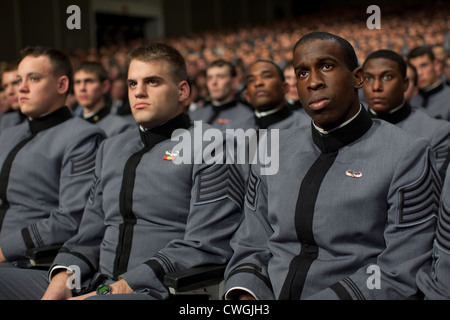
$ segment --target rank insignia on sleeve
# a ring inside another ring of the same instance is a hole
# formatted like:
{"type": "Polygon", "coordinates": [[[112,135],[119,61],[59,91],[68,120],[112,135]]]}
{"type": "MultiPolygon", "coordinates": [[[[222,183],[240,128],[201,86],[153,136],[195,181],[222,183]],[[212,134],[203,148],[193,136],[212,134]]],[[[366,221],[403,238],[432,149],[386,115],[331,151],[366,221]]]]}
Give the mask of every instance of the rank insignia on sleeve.
{"type": "Polygon", "coordinates": [[[179,155],[179,151],[171,152],[173,151],[166,151],[165,156],[163,158],[164,160],[168,160],[171,161],[175,160],[178,155],[179,155]]]}

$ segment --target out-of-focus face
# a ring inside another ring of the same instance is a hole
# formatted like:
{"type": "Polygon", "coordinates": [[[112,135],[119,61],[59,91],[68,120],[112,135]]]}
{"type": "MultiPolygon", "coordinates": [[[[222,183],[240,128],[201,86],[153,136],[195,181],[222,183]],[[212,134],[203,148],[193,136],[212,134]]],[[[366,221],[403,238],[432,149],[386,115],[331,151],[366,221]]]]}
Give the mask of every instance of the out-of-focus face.
{"type": "Polygon", "coordinates": [[[234,98],[235,92],[235,80],[232,76],[228,66],[214,66],[209,68],[206,72],[206,85],[213,104],[220,104],[228,101],[234,98]]]}
{"type": "Polygon", "coordinates": [[[104,95],[108,92],[109,88],[109,80],[102,83],[96,74],[81,70],[74,73],[74,90],[75,96],[79,104],[84,107],[88,109],[92,109],[98,106],[104,106],[104,95]]]}
{"type": "Polygon", "coordinates": [[[289,87],[289,89],[285,96],[287,100],[297,101],[299,100],[298,93],[296,85],[296,82],[295,71],[293,67],[292,68],[288,68],[284,70],[284,74],[285,80],[289,87]]]}
{"type": "Polygon", "coordinates": [[[7,97],[8,104],[12,109],[16,110],[19,108],[18,89],[17,74],[17,70],[13,70],[15,71],[8,71],[3,73],[2,78],[2,83],[6,97],[7,97]]]}
{"type": "Polygon", "coordinates": [[[150,128],[158,126],[172,119],[184,111],[184,103],[189,97],[189,86],[186,81],[175,82],[171,73],[168,62],[162,60],[158,60],[146,62],[137,60],[132,60],[129,67],[128,76],[128,92],[131,109],[136,122],[146,128],[150,128]]]}
{"type": "Polygon", "coordinates": [[[447,57],[444,61],[444,74],[446,78],[446,79],[450,80],[450,57],[447,57]]]}
{"type": "Polygon", "coordinates": [[[436,69],[435,62],[430,59],[428,55],[424,55],[413,58],[409,60],[411,64],[415,67],[417,71],[418,81],[418,88],[423,89],[432,85],[436,83],[439,79],[437,72],[436,74],[436,69]]]}
{"type": "Polygon", "coordinates": [[[283,82],[276,68],[272,63],[261,61],[253,64],[248,71],[247,80],[247,89],[246,96],[248,101],[254,109],[260,112],[271,110],[284,105],[285,101],[285,95],[288,89],[287,83],[283,82]]]}
{"type": "Polygon", "coordinates": [[[298,45],[294,52],[294,64],[297,81],[297,88],[301,104],[305,110],[317,126],[325,130],[333,129],[353,117],[359,111],[360,105],[357,90],[363,86],[363,73],[361,68],[357,68],[352,71],[347,66],[343,50],[335,40],[314,40],[298,45]]]}
{"type": "Polygon", "coordinates": [[[404,100],[404,93],[408,87],[408,80],[403,77],[397,63],[392,60],[384,58],[375,58],[367,61],[363,67],[365,84],[363,88],[365,99],[371,109],[378,113],[386,113],[400,106],[404,100]]]}
{"type": "Polygon", "coordinates": [[[65,102],[66,93],[69,85],[69,80],[66,75],[58,77],[54,75],[51,63],[47,56],[38,56],[40,57],[26,56],[20,63],[18,69],[19,95],[19,104],[22,113],[31,118],[35,118],[47,113],[53,112],[63,106],[65,102]]]}

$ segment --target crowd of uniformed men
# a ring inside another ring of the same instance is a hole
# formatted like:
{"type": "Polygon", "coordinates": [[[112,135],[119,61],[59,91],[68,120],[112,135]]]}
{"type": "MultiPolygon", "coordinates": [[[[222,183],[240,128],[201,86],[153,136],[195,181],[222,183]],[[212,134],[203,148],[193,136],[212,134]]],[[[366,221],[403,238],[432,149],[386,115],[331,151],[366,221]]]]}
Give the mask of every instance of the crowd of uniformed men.
{"type": "Polygon", "coordinates": [[[70,59],[59,50],[40,46],[24,48],[20,62],[5,65],[1,75],[3,98],[0,124],[0,299],[168,299],[170,295],[162,280],[165,274],[205,265],[226,265],[224,299],[450,299],[450,177],[447,173],[450,156],[450,87],[443,71],[444,60],[438,59],[430,46],[419,46],[402,55],[390,49],[374,50],[360,63],[351,43],[342,37],[326,32],[312,32],[301,36],[292,48],[293,60],[282,67],[273,60],[259,59],[248,65],[244,87],[240,88],[234,63],[218,58],[206,67],[206,84],[209,100],[204,106],[195,104],[184,56],[172,46],[160,42],[138,47],[128,52],[126,81],[112,81],[100,62],[84,62],[73,68],[70,59]],[[245,164],[226,161],[226,152],[214,155],[215,162],[196,161],[199,146],[192,141],[191,160],[178,165],[174,160],[181,154],[175,149],[180,140],[212,128],[220,129],[224,139],[204,141],[200,150],[225,150],[226,143],[244,144],[248,152],[245,164]],[[280,166],[274,174],[264,174],[264,160],[251,162],[251,140],[275,144],[280,166]],[[50,269],[35,268],[25,254],[28,249],[61,245],[50,269]],[[227,134],[226,129],[256,129],[243,142],[227,134]],[[75,273],[80,279],[81,287],[68,286],[68,279],[75,273]]]}

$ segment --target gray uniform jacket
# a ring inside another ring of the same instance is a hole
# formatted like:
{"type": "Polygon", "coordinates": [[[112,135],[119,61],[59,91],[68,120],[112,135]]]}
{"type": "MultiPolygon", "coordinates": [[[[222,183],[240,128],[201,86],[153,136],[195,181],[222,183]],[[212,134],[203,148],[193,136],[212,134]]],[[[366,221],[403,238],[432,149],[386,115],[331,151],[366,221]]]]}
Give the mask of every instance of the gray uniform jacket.
{"type": "Polygon", "coordinates": [[[407,102],[405,105],[394,113],[386,115],[375,115],[370,109],[369,113],[372,117],[376,117],[394,124],[412,134],[426,139],[430,144],[434,153],[436,167],[442,179],[444,177],[448,166],[450,154],[450,122],[446,120],[438,119],[432,117],[427,113],[416,107],[411,107],[407,102]]]}
{"type": "MultiPolygon", "coordinates": [[[[241,167],[245,178],[248,178],[249,169],[251,161],[258,156],[255,154],[252,155],[250,150],[254,150],[248,146],[251,142],[258,143],[258,140],[261,141],[260,134],[264,132],[263,130],[268,130],[265,132],[269,132],[272,130],[282,130],[298,126],[310,126],[311,122],[311,118],[305,113],[298,111],[291,111],[287,105],[281,109],[267,115],[259,117],[254,113],[240,119],[236,121],[232,124],[233,128],[231,129],[242,129],[246,133],[245,140],[236,140],[240,148],[245,150],[245,160],[240,161],[241,167]],[[253,131],[248,129],[254,129],[253,131]]],[[[254,151],[258,154],[259,147],[254,151]]],[[[267,141],[262,138],[263,144],[267,141]]]]}
{"type": "Polygon", "coordinates": [[[136,129],[137,124],[134,120],[134,123],[121,116],[112,114],[110,112],[110,107],[105,107],[95,114],[87,118],[84,118],[85,120],[98,126],[106,133],[107,137],[111,137],[115,135],[123,132],[130,129],[136,129]]]}
{"type": "Polygon", "coordinates": [[[1,115],[0,120],[0,133],[9,127],[19,124],[25,119],[25,116],[18,110],[11,110],[1,115]]]}
{"type": "Polygon", "coordinates": [[[431,149],[424,139],[411,137],[404,131],[386,122],[371,118],[363,107],[357,117],[348,124],[323,136],[314,128],[297,127],[280,132],[280,171],[274,175],[260,175],[259,165],[252,166],[245,201],[245,218],[232,242],[234,254],[227,268],[225,291],[238,287],[247,289],[261,299],[404,299],[416,293],[415,275],[419,267],[430,257],[440,192],[440,180],[432,163],[431,149]]]}
{"type": "Polygon", "coordinates": [[[203,107],[194,111],[190,111],[189,114],[190,118],[194,121],[202,121],[209,124],[215,128],[222,130],[229,128],[235,128],[235,122],[239,121],[243,118],[247,116],[253,115],[252,107],[247,106],[240,102],[234,100],[230,102],[220,106],[216,106],[209,104],[203,107]]]}
{"type": "Polygon", "coordinates": [[[438,300],[443,299],[447,300],[450,299],[450,174],[447,173],[443,186],[442,191],[439,217],[433,249],[432,261],[431,258],[417,274],[417,283],[419,288],[424,294],[426,299],[438,300]]]}
{"type": "Polygon", "coordinates": [[[106,137],[100,129],[78,118],[74,118],[68,108],[64,107],[52,113],[31,121],[27,121],[6,130],[0,137],[0,169],[0,247],[7,260],[22,266],[29,266],[25,256],[26,249],[63,243],[76,233],[88,196],[94,174],[95,156],[100,142],[106,137]]]}
{"type": "Polygon", "coordinates": [[[145,132],[137,128],[105,140],[99,149],[96,165],[96,177],[78,234],[67,242],[54,261],[54,267],[77,265],[80,269],[83,288],[87,286],[96,273],[102,274],[113,280],[124,279],[134,292],[146,294],[155,299],[166,299],[169,291],[161,283],[165,273],[178,271],[205,264],[225,264],[231,256],[230,239],[242,219],[241,208],[245,192],[243,179],[235,166],[217,163],[208,164],[200,161],[178,164],[173,162],[177,155],[173,150],[182,134],[192,135],[195,129],[187,115],[183,114],[160,126],[145,132]],[[181,133],[175,129],[183,129],[181,133]]]}
{"type": "Polygon", "coordinates": [[[446,120],[450,121],[450,87],[446,85],[443,82],[431,90],[427,91],[422,90],[415,96],[410,100],[411,105],[421,107],[425,109],[432,117],[446,120]]]}

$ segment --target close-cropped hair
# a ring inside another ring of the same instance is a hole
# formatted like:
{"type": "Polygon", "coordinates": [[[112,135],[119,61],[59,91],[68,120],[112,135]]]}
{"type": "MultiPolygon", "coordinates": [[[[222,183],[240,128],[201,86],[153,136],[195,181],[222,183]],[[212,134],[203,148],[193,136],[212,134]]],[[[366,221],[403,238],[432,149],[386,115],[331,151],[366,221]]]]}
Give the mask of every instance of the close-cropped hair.
{"type": "Polygon", "coordinates": [[[227,66],[229,70],[230,74],[232,78],[236,77],[237,74],[235,66],[230,62],[223,59],[219,59],[212,62],[208,65],[207,70],[213,67],[222,67],[227,66]]]}
{"type": "Polygon", "coordinates": [[[352,71],[359,67],[357,56],[353,47],[347,40],[343,38],[333,34],[325,32],[314,32],[307,34],[298,40],[294,47],[294,52],[298,46],[302,44],[309,43],[316,40],[331,41],[336,41],[341,48],[343,52],[345,57],[345,61],[348,69],[352,71]]]}
{"type": "Polygon", "coordinates": [[[408,62],[411,59],[426,55],[427,56],[428,56],[431,61],[434,61],[435,60],[435,56],[430,46],[421,46],[414,48],[408,53],[407,58],[408,62]]]}
{"type": "Polygon", "coordinates": [[[369,54],[363,64],[363,68],[368,61],[372,59],[382,58],[390,60],[395,62],[398,66],[402,77],[406,79],[407,70],[407,66],[405,61],[404,58],[392,50],[382,49],[383,50],[378,50],[373,52],[369,54]]]}
{"type": "Polygon", "coordinates": [[[128,66],[134,60],[145,62],[162,61],[166,61],[170,67],[170,71],[175,82],[187,81],[187,76],[186,63],[184,58],[179,51],[172,47],[168,45],[161,43],[155,43],[150,45],[142,46],[132,50],[127,56],[127,60],[128,66]]]}
{"type": "Polygon", "coordinates": [[[21,51],[22,59],[28,56],[36,57],[45,56],[48,58],[52,67],[52,72],[54,76],[58,77],[63,76],[67,76],[69,80],[69,88],[67,93],[71,92],[72,86],[73,72],[72,65],[69,58],[63,52],[56,49],[50,47],[40,46],[36,46],[32,47],[27,47],[21,51]]]}
{"type": "Polygon", "coordinates": [[[284,82],[285,82],[285,77],[283,71],[274,61],[262,59],[258,59],[250,65],[249,68],[257,63],[262,62],[270,64],[274,66],[281,81],[284,82]]]}
{"type": "Polygon", "coordinates": [[[88,61],[82,63],[78,66],[75,68],[74,73],[75,74],[80,71],[85,71],[83,72],[95,74],[98,78],[100,82],[104,81],[109,80],[108,72],[106,70],[101,63],[93,61],[88,61]]]}

